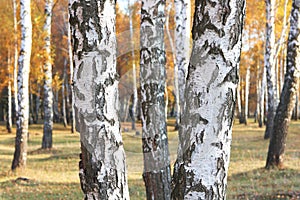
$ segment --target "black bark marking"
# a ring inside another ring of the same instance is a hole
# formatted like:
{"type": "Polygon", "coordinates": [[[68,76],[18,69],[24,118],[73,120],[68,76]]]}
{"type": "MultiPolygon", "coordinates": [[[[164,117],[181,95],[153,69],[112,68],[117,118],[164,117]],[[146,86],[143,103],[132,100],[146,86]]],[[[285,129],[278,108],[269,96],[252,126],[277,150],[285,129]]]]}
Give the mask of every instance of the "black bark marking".
{"type": "Polygon", "coordinates": [[[222,59],[222,60],[225,64],[227,59],[226,60],[223,50],[221,49],[219,44],[212,43],[211,45],[210,43],[210,50],[208,52],[209,55],[219,55],[222,59]]]}
{"type": "Polygon", "coordinates": [[[231,82],[235,84],[237,84],[239,82],[239,78],[238,71],[236,67],[232,67],[230,71],[227,73],[222,82],[217,85],[220,86],[225,83],[227,82],[231,82]]]}
{"type": "Polygon", "coordinates": [[[78,67],[77,75],[77,79],[81,79],[81,75],[83,71],[84,66],[84,62],[81,62],[78,67]]]}
{"type": "Polygon", "coordinates": [[[73,88],[75,94],[78,98],[79,100],[84,101],[85,101],[85,97],[83,93],[80,92],[80,91],[76,85],[74,85],[73,88]]]}
{"type": "Polygon", "coordinates": [[[225,25],[230,14],[231,13],[230,2],[229,0],[225,0],[221,1],[221,4],[223,8],[222,11],[222,15],[221,13],[222,17],[222,24],[225,25]]]}
{"type": "Polygon", "coordinates": [[[203,144],[204,140],[204,138],[205,130],[200,131],[202,132],[196,134],[196,142],[199,143],[203,144]]]}
{"type": "Polygon", "coordinates": [[[223,148],[223,143],[222,142],[219,142],[215,143],[211,143],[211,145],[218,148],[222,150],[223,148]]]}

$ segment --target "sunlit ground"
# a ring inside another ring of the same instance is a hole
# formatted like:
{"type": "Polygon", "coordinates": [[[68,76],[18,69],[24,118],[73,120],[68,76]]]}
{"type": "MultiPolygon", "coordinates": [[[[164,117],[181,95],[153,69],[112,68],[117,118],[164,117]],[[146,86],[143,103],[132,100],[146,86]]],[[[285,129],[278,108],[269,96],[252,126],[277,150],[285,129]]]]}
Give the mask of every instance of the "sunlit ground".
{"type": "MultiPolygon", "coordinates": [[[[30,135],[28,147],[28,155],[27,168],[13,173],[10,170],[14,149],[15,128],[12,135],[7,133],[4,125],[0,125],[0,199],[83,199],[78,176],[78,166],[80,147],[78,134],[71,134],[69,129],[64,128],[62,125],[55,124],[53,139],[54,147],[51,151],[47,150],[40,150],[42,138],[42,125],[30,125],[30,135]],[[29,178],[26,181],[18,179],[20,177],[29,178]]],[[[268,144],[268,140],[263,140],[264,129],[259,128],[250,118],[251,123],[247,126],[238,124],[234,124],[233,138],[228,183],[227,199],[300,199],[300,139],[299,134],[300,126],[300,122],[293,122],[290,128],[286,151],[285,162],[286,168],[283,170],[272,170],[268,171],[263,168],[265,164],[268,144]]],[[[135,200],[140,199],[145,199],[144,185],[142,180],[143,160],[141,150],[141,135],[137,136],[134,131],[122,132],[127,159],[128,175],[131,199],[135,200]]],[[[171,155],[171,163],[174,164],[176,158],[177,146],[177,133],[173,129],[174,120],[169,120],[168,124],[169,138],[169,147],[171,155]]],[[[130,127],[130,123],[123,123],[122,129],[130,127]]],[[[141,134],[141,127],[137,126],[138,129],[141,134]]]]}

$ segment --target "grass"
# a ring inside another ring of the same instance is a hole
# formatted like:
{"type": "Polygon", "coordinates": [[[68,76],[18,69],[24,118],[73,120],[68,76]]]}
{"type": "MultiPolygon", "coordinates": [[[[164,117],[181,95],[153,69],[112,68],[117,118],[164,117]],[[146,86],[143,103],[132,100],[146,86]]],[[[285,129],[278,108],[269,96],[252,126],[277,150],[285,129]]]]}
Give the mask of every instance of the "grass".
{"type": "MultiPolygon", "coordinates": [[[[51,150],[40,150],[42,135],[42,125],[31,125],[28,149],[27,168],[16,172],[11,172],[10,168],[14,150],[14,140],[15,134],[8,134],[4,125],[0,125],[0,199],[83,199],[78,176],[78,166],[80,147],[78,134],[71,134],[69,130],[56,123],[54,127],[53,138],[54,148],[51,150]],[[17,178],[22,177],[28,178],[27,182],[17,178]]],[[[285,160],[285,170],[265,170],[264,167],[267,153],[268,141],[262,139],[264,129],[258,128],[256,124],[251,123],[247,126],[238,124],[234,125],[231,159],[229,171],[227,195],[227,199],[300,199],[300,139],[299,134],[300,126],[300,122],[292,122],[289,132],[285,160]]],[[[144,184],[141,176],[143,169],[143,159],[141,151],[141,136],[129,131],[130,132],[123,132],[124,145],[126,153],[128,166],[128,178],[130,194],[133,200],[145,199],[145,193],[144,184]]],[[[169,145],[171,156],[171,164],[173,165],[176,159],[177,143],[177,133],[173,131],[173,127],[169,126],[169,145]]],[[[124,123],[121,127],[126,128],[130,127],[130,123],[124,123]]],[[[140,133],[142,128],[138,126],[140,133]]],[[[170,121],[170,126],[174,121],[170,121]]]]}

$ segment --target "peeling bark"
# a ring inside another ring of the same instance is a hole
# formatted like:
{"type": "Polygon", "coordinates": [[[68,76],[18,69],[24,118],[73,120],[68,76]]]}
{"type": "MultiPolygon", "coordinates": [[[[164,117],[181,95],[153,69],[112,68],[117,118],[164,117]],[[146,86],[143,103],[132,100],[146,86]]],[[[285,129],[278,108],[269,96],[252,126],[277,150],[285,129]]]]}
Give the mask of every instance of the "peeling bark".
{"type": "Polygon", "coordinates": [[[19,167],[25,167],[27,158],[27,139],[28,131],[29,109],[29,83],[30,61],[31,50],[32,38],[32,28],[31,17],[30,0],[20,0],[21,36],[21,44],[18,65],[18,107],[16,129],[15,150],[11,168],[14,170],[19,167]]]}
{"type": "Polygon", "coordinates": [[[296,94],[298,90],[299,69],[300,59],[300,19],[299,21],[300,13],[300,3],[298,0],[294,0],[292,5],[292,9],[290,19],[290,30],[288,40],[287,54],[286,71],[284,84],[282,92],[280,98],[280,102],[278,106],[274,120],[273,132],[271,136],[266,164],[266,168],[278,167],[279,168],[283,167],[285,149],[286,145],[286,140],[291,117],[294,106],[296,99],[296,94]]]}
{"type": "Polygon", "coordinates": [[[170,199],[171,188],[170,187],[171,178],[167,131],[166,126],[166,115],[165,107],[166,103],[164,99],[166,74],[165,65],[166,61],[164,39],[165,11],[165,0],[142,0],[140,40],[141,41],[140,64],[141,103],[142,133],[142,145],[144,160],[144,170],[143,174],[146,190],[147,199],[158,199],[156,200],[170,199]]]}
{"type": "Polygon", "coordinates": [[[179,142],[182,154],[177,157],[182,157],[183,162],[179,163],[178,172],[173,178],[173,184],[172,199],[225,199],[226,192],[232,129],[236,99],[237,85],[239,80],[238,73],[240,57],[244,12],[245,12],[245,0],[211,1],[206,1],[196,0],[195,12],[193,26],[193,37],[194,43],[188,71],[185,93],[185,100],[184,112],[182,116],[182,125],[179,137],[179,142]]]}
{"type": "Polygon", "coordinates": [[[74,56],[74,74],[73,79],[74,105],[76,124],[76,131],[80,133],[81,145],[81,160],[79,164],[80,171],[79,172],[80,180],[85,199],[129,199],[129,194],[128,190],[124,148],[120,131],[120,124],[118,116],[119,104],[119,98],[118,89],[119,77],[116,71],[116,61],[115,6],[115,1],[107,0],[93,0],[89,1],[75,0],[70,0],[70,16],[69,20],[71,25],[72,44],[74,56]]]}

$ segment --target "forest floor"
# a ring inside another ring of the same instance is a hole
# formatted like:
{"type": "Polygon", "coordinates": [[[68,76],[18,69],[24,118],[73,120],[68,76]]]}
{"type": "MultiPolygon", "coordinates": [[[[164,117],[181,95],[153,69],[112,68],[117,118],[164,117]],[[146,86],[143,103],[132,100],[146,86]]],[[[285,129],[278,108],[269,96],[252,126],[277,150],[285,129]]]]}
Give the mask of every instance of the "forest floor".
{"type": "MultiPolygon", "coordinates": [[[[71,134],[70,130],[58,124],[54,124],[53,142],[54,148],[50,150],[41,150],[42,132],[42,125],[30,125],[30,134],[28,146],[28,157],[26,169],[15,172],[10,171],[14,148],[15,128],[12,134],[7,133],[3,123],[0,127],[0,199],[65,199],[83,199],[78,176],[78,167],[80,147],[79,138],[79,134],[71,134]]],[[[236,123],[234,126],[232,147],[228,181],[227,199],[300,199],[300,122],[292,122],[289,131],[286,149],[285,163],[286,167],[282,170],[265,170],[264,168],[269,141],[263,139],[264,129],[260,128],[252,122],[247,126],[236,123]]],[[[143,159],[141,151],[141,135],[136,135],[135,131],[122,131],[127,160],[128,170],[128,178],[131,200],[145,199],[145,191],[142,178],[143,164],[143,159]]],[[[169,120],[168,124],[169,138],[169,147],[171,155],[171,164],[173,165],[175,161],[177,148],[177,132],[173,131],[174,120],[169,120]]],[[[122,130],[126,130],[130,128],[130,123],[122,123],[122,130]]],[[[141,126],[136,127],[141,134],[141,126]]]]}

